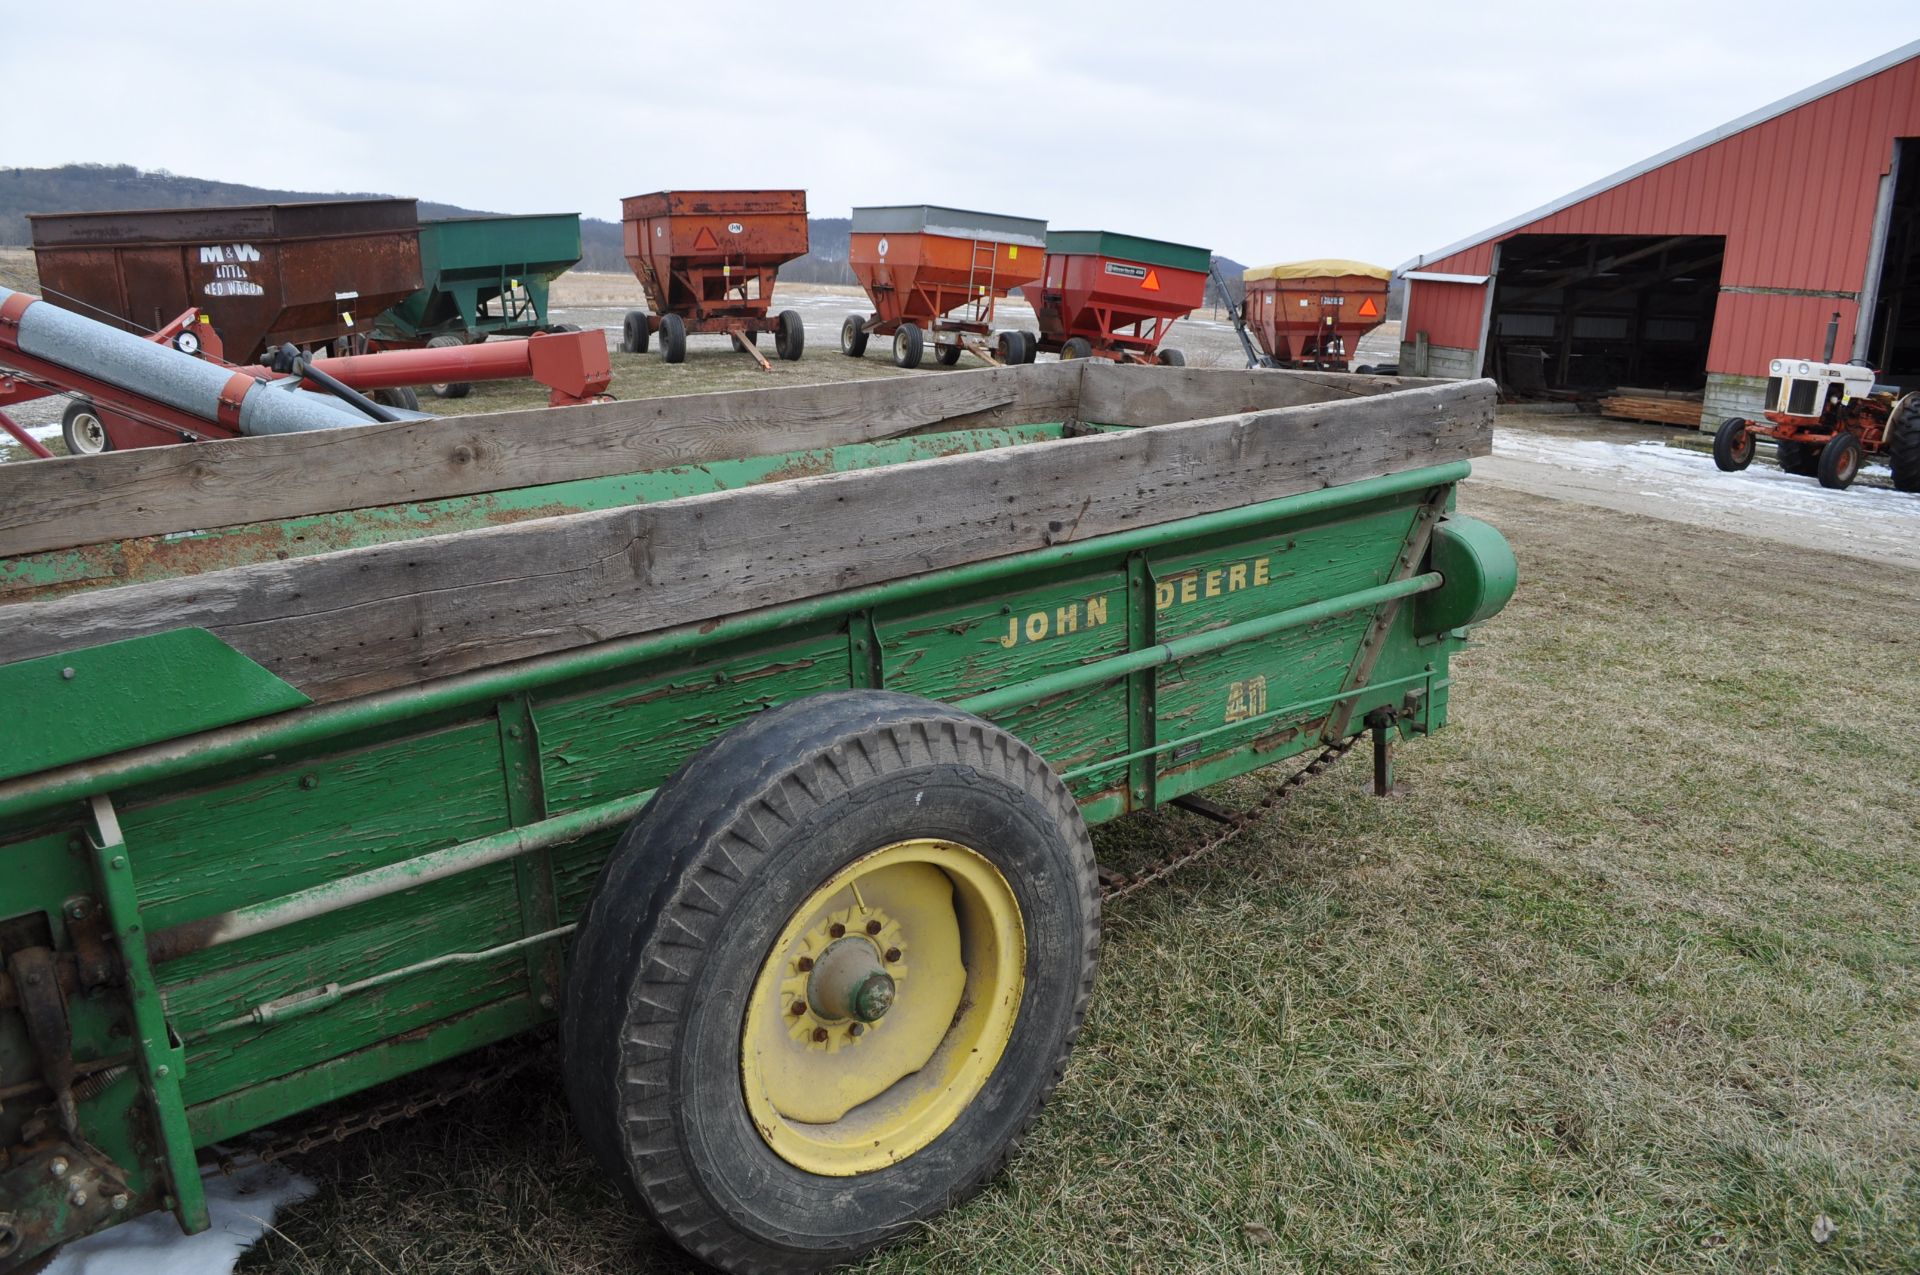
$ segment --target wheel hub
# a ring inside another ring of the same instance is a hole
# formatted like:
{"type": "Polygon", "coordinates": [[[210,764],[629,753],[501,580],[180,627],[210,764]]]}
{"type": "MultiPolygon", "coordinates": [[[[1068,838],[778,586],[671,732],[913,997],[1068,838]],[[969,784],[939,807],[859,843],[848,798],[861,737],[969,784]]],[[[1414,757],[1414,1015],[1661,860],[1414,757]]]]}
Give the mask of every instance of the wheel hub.
{"type": "Polygon", "coordinates": [[[884,969],[882,952],[867,938],[848,936],[833,942],[815,964],[808,981],[807,1000],[814,1016],[837,1020],[852,1019],[867,1024],[877,1023],[892,1005],[896,988],[894,979],[884,969]]]}
{"type": "Polygon", "coordinates": [[[899,983],[908,977],[907,940],[900,923],[876,905],[856,898],[851,906],[831,912],[809,930],[787,966],[780,993],[791,1039],[815,1052],[834,1054],[877,1031],[899,993],[899,983]]]}

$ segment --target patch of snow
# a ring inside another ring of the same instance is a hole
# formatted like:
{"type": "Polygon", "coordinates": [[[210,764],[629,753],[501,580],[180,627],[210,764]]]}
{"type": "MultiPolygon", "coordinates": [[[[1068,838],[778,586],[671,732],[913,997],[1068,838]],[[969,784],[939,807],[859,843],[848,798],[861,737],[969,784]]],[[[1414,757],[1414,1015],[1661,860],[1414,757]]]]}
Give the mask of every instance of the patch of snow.
{"type": "Polygon", "coordinates": [[[44,1275],[230,1275],[241,1254],[265,1232],[280,1207],[305,1199],[316,1191],[313,1182],[275,1166],[259,1164],[228,1176],[210,1175],[205,1184],[211,1218],[211,1228],[194,1236],[183,1235],[170,1213],[149,1213],[65,1246],[44,1275]]]}

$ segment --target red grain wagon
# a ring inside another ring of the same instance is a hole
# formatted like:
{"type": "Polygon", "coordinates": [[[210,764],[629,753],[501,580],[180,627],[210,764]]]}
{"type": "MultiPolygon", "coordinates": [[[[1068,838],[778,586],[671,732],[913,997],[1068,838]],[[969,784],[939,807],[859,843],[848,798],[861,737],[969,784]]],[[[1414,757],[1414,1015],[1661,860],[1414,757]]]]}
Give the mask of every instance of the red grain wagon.
{"type": "Polygon", "coordinates": [[[852,212],[849,264],[875,306],[872,316],[849,315],[842,327],[841,348],[849,357],[863,356],[870,335],[892,335],[896,365],[909,369],[919,365],[927,335],[932,337],[938,363],[951,367],[968,348],[987,361],[1011,364],[1032,360],[1025,332],[999,332],[991,351],[986,344],[998,299],[1041,278],[1046,244],[1046,223],[1040,220],[923,205],[854,208],[852,212]]]}
{"type": "Polygon", "coordinates": [[[1346,370],[1361,337],[1385,320],[1391,272],[1385,268],[1346,259],[1318,259],[1251,268],[1245,272],[1245,321],[1263,351],[1281,366],[1346,370]]]}
{"type": "Polygon", "coordinates": [[[1041,285],[1026,289],[1040,326],[1035,348],[1057,352],[1062,359],[1102,356],[1119,361],[1184,365],[1182,351],[1158,348],[1172,324],[1202,304],[1211,260],[1208,249],[1100,231],[1057,231],[1047,234],[1047,253],[1041,285]]]}
{"type": "Polygon", "coordinates": [[[807,198],[803,190],[657,192],[623,199],[623,246],[627,261],[644,286],[651,312],[629,311],[624,320],[622,350],[632,354],[646,351],[652,334],[659,334],[662,359],[672,364],[684,361],[686,336],[691,333],[727,333],[735,346],[770,367],[755,345],[758,334],[772,331],[780,358],[792,360],[801,357],[805,334],[800,314],[791,310],[769,313],[778,267],[808,252],[807,198]]]}

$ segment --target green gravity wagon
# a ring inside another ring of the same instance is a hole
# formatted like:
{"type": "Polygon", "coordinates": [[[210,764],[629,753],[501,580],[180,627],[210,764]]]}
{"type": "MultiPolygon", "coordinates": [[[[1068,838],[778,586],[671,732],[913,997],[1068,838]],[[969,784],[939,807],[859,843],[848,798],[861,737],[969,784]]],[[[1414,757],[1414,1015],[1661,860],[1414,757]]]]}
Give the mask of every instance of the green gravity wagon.
{"type": "Polygon", "coordinates": [[[1453,654],[1514,589],[1514,560],[1496,530],[1454,510],[1455,486],[1491,442],[1492,384],[1072,363],[387,424],[0,466],[0,1176],[0,1271],[128,1218],[164,1209],[188,1232],[209,1225],[201,1172],[214,1147],[334,1101],[487,1046],[510,1055],[557,1022],[567,1097],[602,1168],[681,1245],[728,1271],[812,1271],[905,1235],[991,1175],[1059,1079],[1095,987],[1101,896],[1157,876],[1115,879],[1097,867],[1087,829],[1294,757],[1328,760],[1371,731],[1376,754],[1447,722],[1453,654]]]}
{"type": "Polygon", "coordinates": [[[538,215],[481,215],[425,220],[419,223],[420,260],[424,286],[380,315],[375,337],[390,344],[423,344],[439,336],[472,342],[496,335],[527,336],[549,328],[548,298],[551,281],[577,264],[583,254],[578,213],[538,215]]]}

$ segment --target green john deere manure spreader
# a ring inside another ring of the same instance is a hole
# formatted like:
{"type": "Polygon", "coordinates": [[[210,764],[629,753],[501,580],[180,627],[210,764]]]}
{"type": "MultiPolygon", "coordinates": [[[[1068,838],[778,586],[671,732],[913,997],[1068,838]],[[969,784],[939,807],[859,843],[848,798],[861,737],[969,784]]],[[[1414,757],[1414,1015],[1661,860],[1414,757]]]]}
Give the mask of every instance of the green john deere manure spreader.
{"type": "Polygon", "coordinates": [[[202,1229],[209,1148],[376,1084],[558,1021],[570,1103],[603,1168],[691,1252],[727,1270],[810,1270],[904,1234],[990,1175],[1059,1078],[1092,990],[1102,893],[1140,880],[1101,878],[1086,829],[1286,758],[1430,733],[1446,721],[1450,656],[1514,589],[1514,560],[1497,531],[1451,512],[1455,485],[1491,441],[1492,384],[1074,363],[399,423],[4,465],[0,478],[0,1270],[21,1268],[59,1244],[153,1209],[202,1229]]]}

